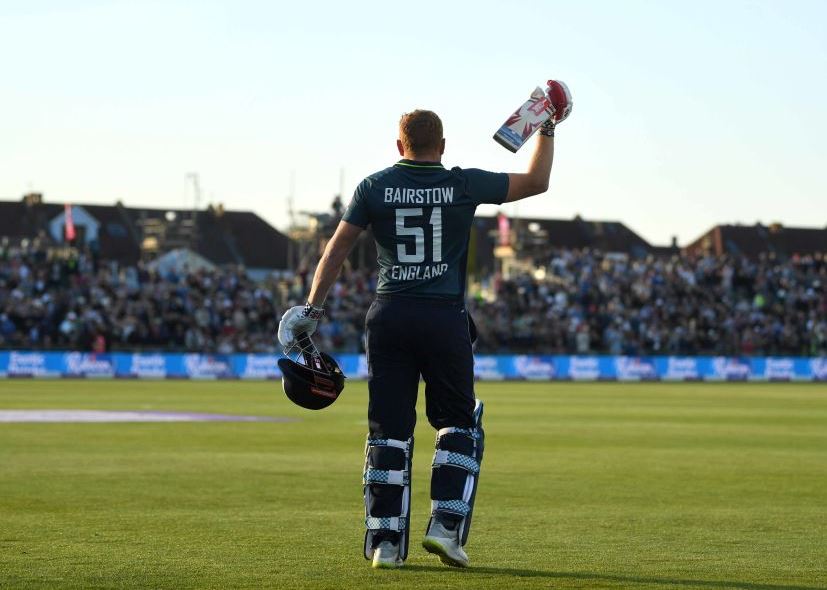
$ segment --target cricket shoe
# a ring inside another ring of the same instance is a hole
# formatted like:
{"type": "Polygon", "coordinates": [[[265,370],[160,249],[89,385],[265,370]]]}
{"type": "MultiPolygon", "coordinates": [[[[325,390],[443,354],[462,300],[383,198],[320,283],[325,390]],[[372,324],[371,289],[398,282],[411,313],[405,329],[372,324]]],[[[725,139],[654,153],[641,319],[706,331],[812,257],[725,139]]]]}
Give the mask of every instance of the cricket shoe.
{"type": "Polygon", "coordinates": [[[448,527],[437,518],[433,518],[421,545],[429,552],[438,555],[441,562],[446,565],[456,567],[468,567],[469,563],[469,558],[458,541],[458,526],[455,524],[453,529],[448,527]]]}
{"type": "Polygon", "coordinates": [[[379,543],[373,551],[372,567],[376,569],[393,569],[402,567],[404,563],[399,554],[399,545],[386,540],[379,543]]]}

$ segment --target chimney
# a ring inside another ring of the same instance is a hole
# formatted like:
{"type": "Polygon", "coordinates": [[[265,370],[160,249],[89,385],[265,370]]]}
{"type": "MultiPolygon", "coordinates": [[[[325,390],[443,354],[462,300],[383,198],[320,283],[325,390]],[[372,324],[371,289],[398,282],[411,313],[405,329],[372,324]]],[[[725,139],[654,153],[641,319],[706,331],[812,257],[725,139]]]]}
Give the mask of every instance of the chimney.
{"type": "Polygon", "coordinates": [[[30,208],[39,205],[41,205],[43,201],[43,197],[42,193],[31,192],[24,195],[22,199],[26,206],[30,208]]]}

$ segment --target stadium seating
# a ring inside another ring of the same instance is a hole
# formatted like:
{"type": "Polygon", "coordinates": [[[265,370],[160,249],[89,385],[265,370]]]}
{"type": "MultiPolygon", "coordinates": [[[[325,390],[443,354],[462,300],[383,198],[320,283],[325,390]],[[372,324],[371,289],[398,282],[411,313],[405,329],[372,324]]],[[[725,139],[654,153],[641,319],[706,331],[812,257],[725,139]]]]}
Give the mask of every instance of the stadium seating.
{"type": "MultiPolygon", "coordinates": [[[[682,255],[636,259],[607,255],[591,249],[554,250],[543,272],[504,279],[494,274],[470,285],[468,306],[476,321],[479,333],[478,353],[619,354],[824,355],[827,351],[827,260],[820,255],[800,257],[782,262],[765,255],[752,260],[725,255],[693,257],[682,255]]],[[[0,246],[0,347],[21,349],[124,350],[185,350],[215,352],[277,352],[273,333],[285,307],[303,302],[309,273],[271,275],[257,282],[237,267],[161,276],[139,263],[133,266],[98,261],[91,253],[59,253],[39,247],[36,241],[21,247],[0,246]]],[[[323,349],[345,352],[361,351],[364,315],[373,296],[376,276],[369,270],[344,272],[328,299],[328,318],[319,325],[318,340],[323,349]]]]}

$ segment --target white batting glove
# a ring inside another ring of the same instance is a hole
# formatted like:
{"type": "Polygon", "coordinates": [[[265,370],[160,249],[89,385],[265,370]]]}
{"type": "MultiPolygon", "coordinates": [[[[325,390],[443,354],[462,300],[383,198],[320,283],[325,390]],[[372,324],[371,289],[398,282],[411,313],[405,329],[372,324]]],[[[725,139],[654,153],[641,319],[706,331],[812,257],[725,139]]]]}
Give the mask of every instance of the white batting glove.
{"type": "Polygon", "coordinates": [[[304,333],[308,336],[313,334],[317,326],[319,319],[324,315],[324,309],[315,307],[306,302],[305,306],[294,306],[287,310],[283,315],[278,328],[278,339],[280,343],[285,349],[293,347],[296,343],[296,338],[298,334],[304,333]]]}

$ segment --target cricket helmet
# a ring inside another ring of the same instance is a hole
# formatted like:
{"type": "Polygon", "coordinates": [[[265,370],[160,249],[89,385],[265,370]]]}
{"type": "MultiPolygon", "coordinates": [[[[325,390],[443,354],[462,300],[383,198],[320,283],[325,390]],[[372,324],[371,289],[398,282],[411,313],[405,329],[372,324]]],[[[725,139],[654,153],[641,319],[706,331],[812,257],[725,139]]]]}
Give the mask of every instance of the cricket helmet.
{"type": "Polygon", "coordinates": [[[332,404],[338,397],[344,387],[345,376],[333,357],[326,353],[319,351],[308,335],[299,334],[296,344],[285,351],[288,356],[277,361],[282,374],[282,381],[284,392],[291,401],[301,407],[313,410],[322,409],[332,404]],[[295,354],[296,360],[291,359],[289,354],[295,354]]]}

